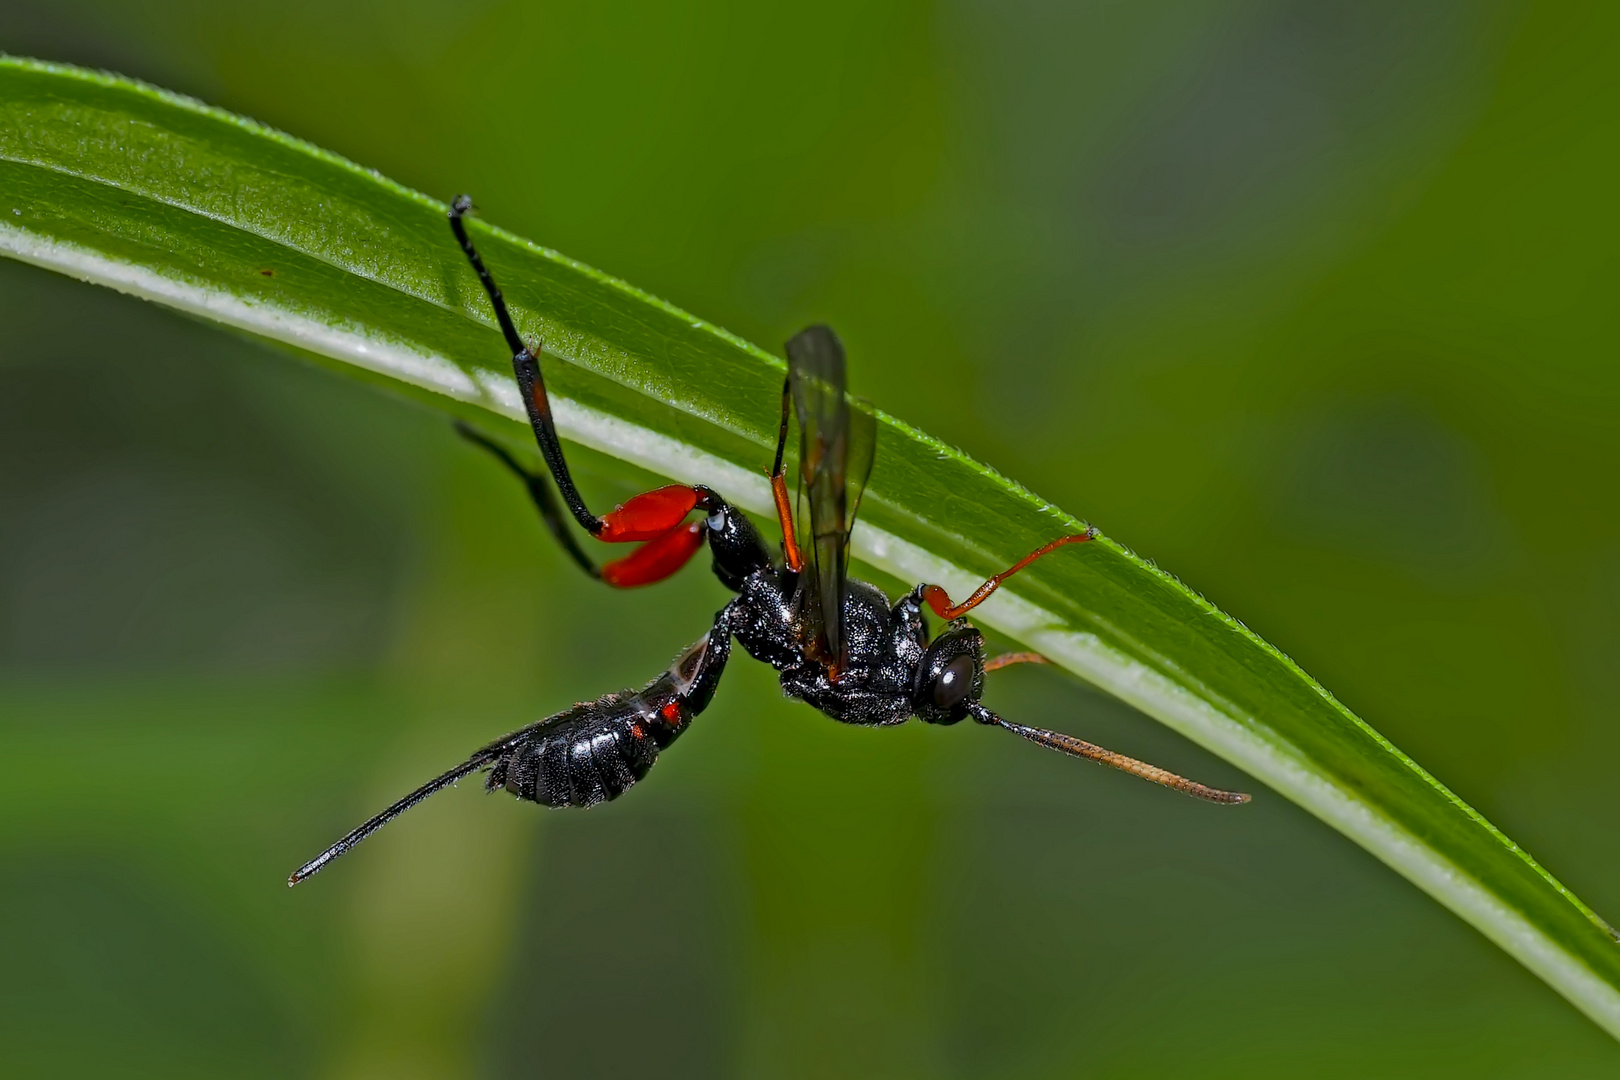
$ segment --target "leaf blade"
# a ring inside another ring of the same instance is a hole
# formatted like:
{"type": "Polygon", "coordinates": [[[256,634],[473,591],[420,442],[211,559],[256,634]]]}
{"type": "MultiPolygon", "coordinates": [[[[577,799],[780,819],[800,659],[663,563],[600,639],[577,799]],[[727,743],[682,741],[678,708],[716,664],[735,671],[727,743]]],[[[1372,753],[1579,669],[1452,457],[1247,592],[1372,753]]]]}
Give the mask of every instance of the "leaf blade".
{"type": "MultiPolygon", "coordinates": [[[[441,204],[290,137],[164,91],[74,68],[7,59],[0,68],[0,250],[17,258],[143,297],[416,391],[519,419],[522,415],[482,293],[448,236],[441,204]]],[[[1075,557],[1049,559],[1018,576],[975,615],[1258,777],[1362,845],[1480,930],[1620,1038],[1620,955],[1609,927],[1506,836],[1343,706],[1292,661],[1173,578],[1105,536],[1075,557]]],[[[548,250],[474,223],[524,334],[544,341],[559,426],[569,438],[677,479],[711,484],[748,510],[768,514],[771,502],[761,467],[768,459],[783,364],[772,355],[638,290],[548,250]]],[[[879,456],[853,542],[860,557],[900,578],[935,582],[960,595],[1038,543],[1084,524],[916,429],[880,414],[879,456]]]]}

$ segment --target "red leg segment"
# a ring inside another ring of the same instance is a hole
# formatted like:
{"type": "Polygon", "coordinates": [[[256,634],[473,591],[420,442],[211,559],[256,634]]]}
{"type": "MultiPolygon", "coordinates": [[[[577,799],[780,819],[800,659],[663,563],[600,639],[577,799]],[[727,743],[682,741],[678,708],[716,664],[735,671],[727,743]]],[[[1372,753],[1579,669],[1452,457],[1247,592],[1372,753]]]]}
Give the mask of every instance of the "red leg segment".
{"type": "Polygon", "coordinates": [[[594,534],[597,540],[613,543],[643,541],[660,537],[676,528],[697,505],[699,494],[694,488],[682,485],[671,485],[637,495],[602,517],[602,529],[594,534]]]}
{"type": "Polygon", "coordinates": [[[780,426],[774,461],[770,475],[772,492],[783,536],[785,565],[787,569],[795,573],[802,571],[805,561],[798,545],[793,519],[792,506],[784,475],[784,453],[788,434],[791,403],[791,377],[783,382],[780,426]]]}
{"type": "Polygon", "coordinates": [[[681,569],[703,545],[705,538],[705,524],[699,521],[670,529],[643,544],[626,557],[606,563],[601,569],[601,580],[614,587],[627,588],[650,584],[663,580],[681,569]]]}
{"type": "Polygon", "coordinates": [[[796,573],[802,571],[804,564],[803,556],[798,546],[789,495],[783,475],[777,473],[771,477],[772,491],[784,540],[784,557],[787,569],[796,573]]]}

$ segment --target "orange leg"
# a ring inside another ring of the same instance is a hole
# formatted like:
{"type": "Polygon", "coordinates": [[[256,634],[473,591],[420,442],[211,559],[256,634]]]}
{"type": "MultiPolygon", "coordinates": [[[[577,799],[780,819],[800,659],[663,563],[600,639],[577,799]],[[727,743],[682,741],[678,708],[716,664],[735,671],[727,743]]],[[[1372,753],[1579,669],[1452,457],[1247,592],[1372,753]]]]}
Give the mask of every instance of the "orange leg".
{"type": "Polygon", "coordinates": [[[784,476],[784,454],[789,425],[789,412],[791,405],[791,383],[785,379],[783,386],[781,416],[778,441],[770,480],[775,504],[784,541],[784,559],[788,570],[797,573],[804,568],[804,560],[797,541],[790,498],[784,476]]]}
{"type": "Polygon", "coordinates": [[[1040,654],[1032,652],[1013,652],[998,655],[990,658],[985,661],[983,668],[984,672],[991,672],[1012,665],[1024,663],[1049,664],[1049,660],[1040,654]]]}
{"type": "Polygon", "coordinates": [[[941,619],[952,620],[960,617],[980,604],[994,592],[1004,580],[1041,557],[1062,546],[1089,541],[1095,537],[1096,529],[1089,529],[1084,533],[1062,537],[1038,548],[1005,570],[989,578],[970,595],[962,604],[953,605],[946,591],[937,585],[926,585],[922,591],[921,597],[941,619]]]}
{"type": "Polygon", "coordinates": [[[803,557],[797,543],[790,500],[784,477],[779,474],[771,478],[772,491],[784,540],[784,557],[787,568],[796,573],[802,571],[804,564],[803,557]]]}

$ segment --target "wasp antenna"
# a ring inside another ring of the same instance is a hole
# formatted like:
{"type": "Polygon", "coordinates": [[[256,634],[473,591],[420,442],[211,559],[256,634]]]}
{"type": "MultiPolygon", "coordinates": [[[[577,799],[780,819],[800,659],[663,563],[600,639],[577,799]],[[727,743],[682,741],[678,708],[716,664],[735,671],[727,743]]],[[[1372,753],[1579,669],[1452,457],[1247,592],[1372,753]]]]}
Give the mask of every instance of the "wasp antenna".
{"type": "Polygon", "coordinates": [[[465,762],[448,771],[407,795],[350,832],[316,857],[302,866],[288,878],[288,887],[295,886],[321,870],[331,861],[355,847],[396,817],[430,796],[494,761],[500,754],[501,746],[497,745],[481,751],[465,762]]]}
{"type": "Polygon", "coordinates": [[[1252,800],[1249,794],[1214,788],[1185,778],[1158,767],[1062,733],[1021,725],[1004,719],[980,705],[974,704],[968,711],[980,723],[1000,727],[1039,745],[1073,756],[1094,761],[1197,798],[1220,804],[1242,804],[1252,800]]]}

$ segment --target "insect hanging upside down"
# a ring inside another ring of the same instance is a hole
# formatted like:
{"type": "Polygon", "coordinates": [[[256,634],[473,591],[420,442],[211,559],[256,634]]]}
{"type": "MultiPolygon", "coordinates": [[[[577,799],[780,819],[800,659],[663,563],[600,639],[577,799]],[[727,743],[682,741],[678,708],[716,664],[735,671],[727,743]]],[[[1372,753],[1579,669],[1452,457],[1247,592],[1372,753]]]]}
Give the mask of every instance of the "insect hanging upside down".
{"type": "Polygon", "coordinates": [[[465,230],[471,200],[461,195],[448,210],[450,227],[485,288],[509,348],[522,398],[558,499],[545,476],[526,469],[504,447],[459,422],[460,434],[495,456],[523,481],[548,528],[584,572],[620,589],[669,578],[707,542],[717,578],[736,595],[718,612],[708,633],[681,653],[670,668],[639,690],[626,690],[580,704],[496,740],[367,821],[290,875],[289,886],[303,881],[420,801],[474,772],[487,768],[486,787],[550,806],[589,807],[618,796],[646,775],[656,759],[711,702],[736,639],[749,655],[776,668],[783,691],[841,722],[877,726],[898,725],[913,717],[947,726],[971,718],[1072,756],[1088,758],[1213,803],[1244,803],[1250,796],[1206,786],[1061,733],[1010,722],[981,705],[985,671],[1043,658],[1026,652],[986,659],[983,636],[963,618],[1010,575],[1059,547],[1089,541],[1093,531],[1056,538],[990,579],[958,605],[937,585],[921,583],[894,603],[875,586],[847,576],[849,537],[873,459],[875,417],[845,394],[844,353],[831,329],[813,325],[787,342],[788,363],[771,484],[783,538],[780,565],[751,521],[708,487],[672,485],[636,496],[601,518],[589,511],[574,484],[553,424],[537,353],[520,339],[499,290],[465,230]],[[791,414],[799,422],[802,489],[808,504],[809,529],[799,537],[783,466],[791,414]],[[570,532],[567,515],[599,542],[640,544],[627,555],[597,567],[570,532]],[[931,639],[924,621],[924,605],[948,625],[931,639]]]}

